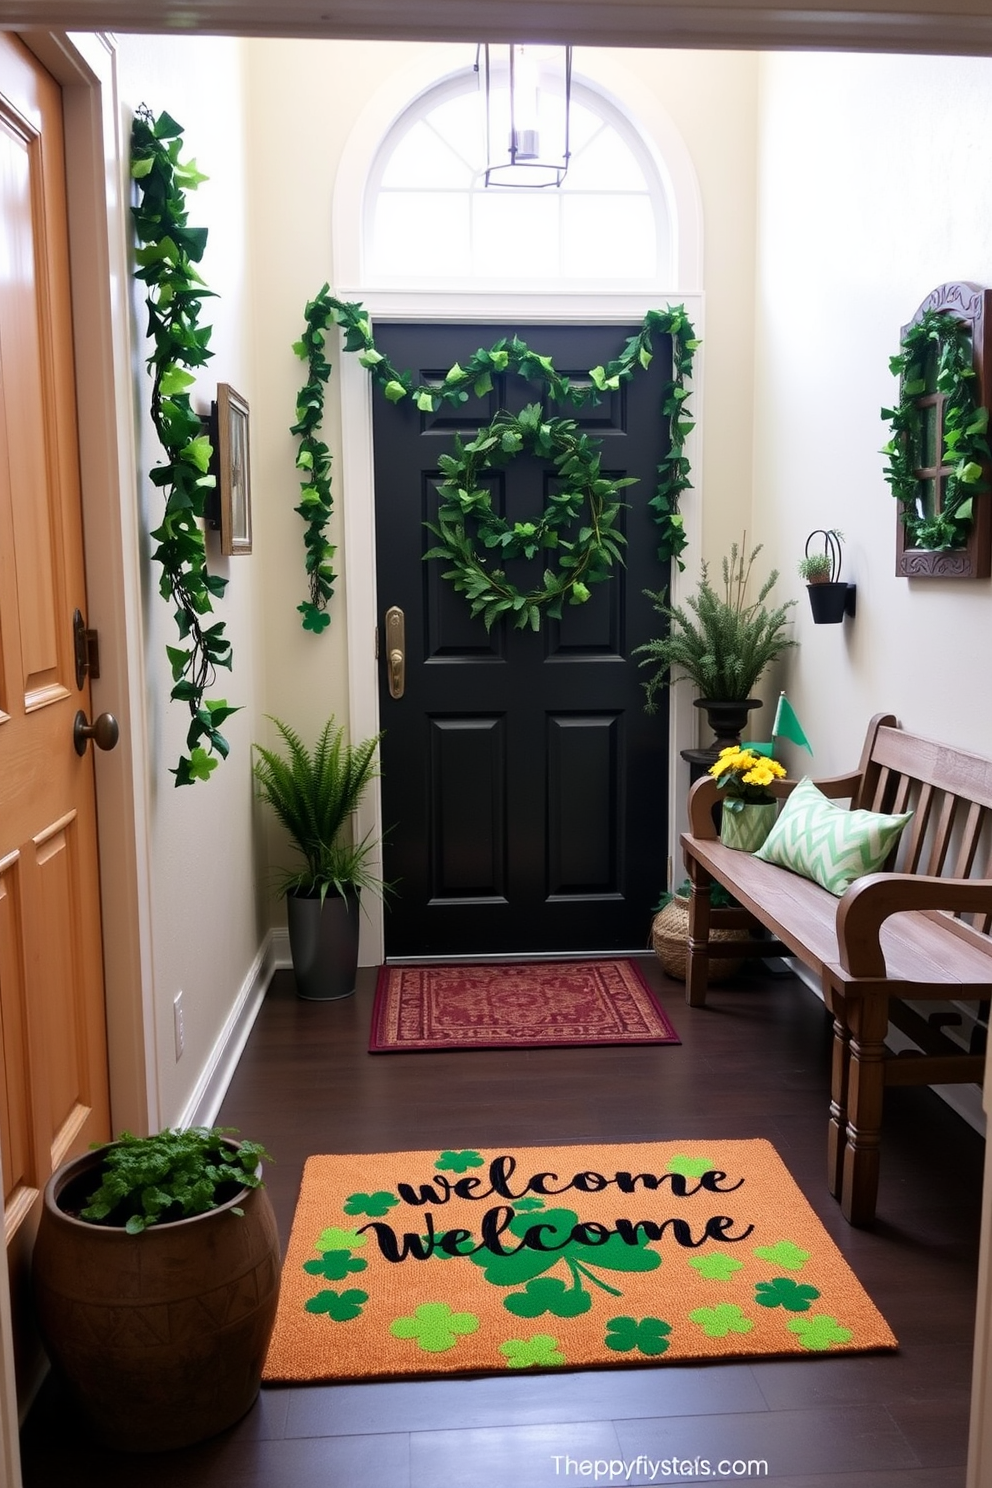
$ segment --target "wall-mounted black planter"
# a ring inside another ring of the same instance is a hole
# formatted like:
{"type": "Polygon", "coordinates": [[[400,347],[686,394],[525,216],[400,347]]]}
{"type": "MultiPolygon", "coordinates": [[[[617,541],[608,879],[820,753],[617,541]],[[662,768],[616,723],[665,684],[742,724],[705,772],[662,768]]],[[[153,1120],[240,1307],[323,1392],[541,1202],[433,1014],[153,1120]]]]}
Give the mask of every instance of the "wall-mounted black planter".
{"type": "Polygon", "coordinates": [[[807,585],[813,619],[815,624],[831,624],[840,623],[846,615],[853,617],[856,612],[856,585],[840,582],[828,582],[807,585]]]}

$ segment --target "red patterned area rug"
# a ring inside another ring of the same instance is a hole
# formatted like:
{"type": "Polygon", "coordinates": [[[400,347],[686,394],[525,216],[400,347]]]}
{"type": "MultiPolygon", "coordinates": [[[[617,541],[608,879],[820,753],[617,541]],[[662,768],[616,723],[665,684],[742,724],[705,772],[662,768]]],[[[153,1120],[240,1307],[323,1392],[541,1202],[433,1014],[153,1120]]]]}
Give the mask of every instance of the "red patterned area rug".
{"type": "Polygon", "coordinates": [[[554,1047],[613,1044],[677,1044],[681,1041],[632,960],[602,960],[430,965],[386,967],[380,969],[372,1018],[370,1053],[389,1052],[554,1047]]]}

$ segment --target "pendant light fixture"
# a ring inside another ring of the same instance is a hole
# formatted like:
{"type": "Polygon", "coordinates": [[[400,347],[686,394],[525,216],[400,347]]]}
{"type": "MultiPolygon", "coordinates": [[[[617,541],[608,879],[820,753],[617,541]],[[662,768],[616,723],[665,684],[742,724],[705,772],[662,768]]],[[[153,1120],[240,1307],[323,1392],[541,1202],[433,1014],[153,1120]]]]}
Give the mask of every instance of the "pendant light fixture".
{"type": "Polygon", "coordinates": [[[485,102],[486,142],[485,186],[534,187],[561,186],[569,165],[569,128],[572,48],[524,44],[482,44],[478,51],[476,65],[485,102]]]}

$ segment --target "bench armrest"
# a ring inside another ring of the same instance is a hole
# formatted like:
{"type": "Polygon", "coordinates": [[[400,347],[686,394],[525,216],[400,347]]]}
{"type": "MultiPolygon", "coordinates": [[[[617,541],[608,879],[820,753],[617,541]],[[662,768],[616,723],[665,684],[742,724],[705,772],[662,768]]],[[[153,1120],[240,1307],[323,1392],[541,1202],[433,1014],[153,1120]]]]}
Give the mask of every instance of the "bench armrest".
{"type": "MultiPolygon", "coordinates": [[[[713,818],[713,807],[724,799],[713,777],[705,775],[692,786],[688,799],[689,830],[691,835],[706,839],[715,839],[718,834],[713,818]]],[[[860,788],[862,779],[860,771],[846,775],[818,779],[813,782],[824,795],[832,799],[852,798],[860,788]]],[[[769,792],[778,798],[786,798],[799,782],[794,778],[774,780],[769,787],[769,792]]]]}
{"type": "Polygon", "coordinates": [[[855,881],[840,899],[837,918],[837,932],[840,966],[855,977],[885,977],[886,969],[880,939],[881,926],[891,914],[909,911],[948,911],[962,913],[976,912],[992,915],[992,880],[972,880],[880,871],[855,881]]]}

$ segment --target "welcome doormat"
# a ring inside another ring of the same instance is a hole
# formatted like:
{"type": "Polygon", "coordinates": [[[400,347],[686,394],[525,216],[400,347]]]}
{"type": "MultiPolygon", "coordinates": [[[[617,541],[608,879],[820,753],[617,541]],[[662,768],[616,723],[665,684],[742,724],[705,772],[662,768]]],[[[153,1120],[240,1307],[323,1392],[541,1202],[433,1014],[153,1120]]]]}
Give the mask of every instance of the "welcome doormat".
{"type": "Polygon", "coordinates": [[[712,1360],[746,1359],[894,1349],[896,1340],[767,1140],[703,1140],[613,1146],[494,1148],[315,1157],[308,1159],[284,1267],[277,1319],[264,1373],[267,1382],[325,1381],[712,1360]]]}
{"type": "Polygon", "coordinates": [[[677,1034],[653,996],[635,962],[627,959],[580,961],[428,965],[384,967],[379,972],[371,1026],[370,1053],[387,1052],[578,1046],[582,1045],[680,1043],[677,1034]]]}

